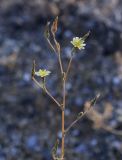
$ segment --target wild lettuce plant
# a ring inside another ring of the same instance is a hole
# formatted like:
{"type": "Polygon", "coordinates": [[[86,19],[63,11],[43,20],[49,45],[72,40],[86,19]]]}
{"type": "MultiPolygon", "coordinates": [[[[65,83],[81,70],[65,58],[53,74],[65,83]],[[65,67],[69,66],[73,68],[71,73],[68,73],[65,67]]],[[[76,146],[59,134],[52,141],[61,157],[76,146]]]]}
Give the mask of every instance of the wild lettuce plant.
{"type": "Polygon", "coordinates": [[[89,105],[86,110],[82,111],[77,115],[75,120],[66,128],[65,127],[65,118],[66,100],[66,84],[71,66],[72,65],[73,57],[77,54],[75,54],[77,49],[80,50],[85,49],[86,44],[85,43],[86,40],[89,35],[90,32],[86,33],[83,37],[74,37],[71,42],[72,48],[71,52],[71,56],[68,63],[67,68],[65,71],[62,63],[61,52],[61,46],[59,42],[58,42],[56,38],[56,34],[58,27],[58,17],[56,17],[52,24],[52,25],[48,22],[45,29],[45,36],[49,45],[56,55],[58,59],[61,76],[62,81],[61,82],[63,87],[62,88],[63,97],[62,98],[62,102],[58,102],[55,97],[52,96],[52,95],[47,88],[46,83],[46,79],[51,72],[46,70],[47,69],[40,69],[37,71],[36,72],[35,65],[35,61],[33,62],[32,73],[32,80],[53,100],[59,108],[61,112],[61,129],[62,133],[61,142],[61,152],[59,156],[57,154],[57,150],[59,146],[59,140],[57,140],[52,150],[52,158],[55,160],[64,160],[65,154],[65,138],[70,129],[89,111],[96,102],[97,98],[98,100],[99,95],[96,95],[96,97],[90,101],[89,105]],[[37,81],[36,76],[39,76],[41,79],[41,83],[40,83],[37,81]]]}

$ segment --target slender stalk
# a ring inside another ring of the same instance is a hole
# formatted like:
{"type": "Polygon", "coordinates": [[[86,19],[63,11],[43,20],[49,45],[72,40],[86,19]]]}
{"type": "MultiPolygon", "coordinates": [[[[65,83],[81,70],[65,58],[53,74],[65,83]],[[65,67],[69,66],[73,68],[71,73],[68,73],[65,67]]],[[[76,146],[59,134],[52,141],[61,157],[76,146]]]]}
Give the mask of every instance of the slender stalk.
{"type": "Polygon", "coordinates": [[[61,105],[51,94],[47,89],[45,85],[44,86],[39,83],[33,76],[32,79],[38,87],[42,88],[46,93],[58,106],[59,107],[61,108],[61,111],[62,109],[61,105]]]}
{"type": "Polygon", "coordinates": [[[86,115],[87,111],[86,112],[82,112],[82,115],[77,117],[69,126],[65,131],[65,135],[78,121],[86,115]]]}
{"type": "Polygon", "coordinates": [[[60,104],[51,94],[47,89],[46,86],[44,89],[47,94],[58,106],[62,109],[61,105],[60,104]]]}
{"type": "Polygon", "coordinates": [[[73,56],[72,54],[67,68],[66,75],[66,79],[67,77],[72,63],[73,57],[73,56]]]}
{"type": "Polygon", "coordinates": [[[56,39],[55,36],[55,34],[53,34],[53,38],[57,52],[58,52],[58,59],[60,67],[61,73],[63,76],[63,71],[64,73],[63,68],[63,67],[62,63],[60,49],[59,51],[58,44],[59,44],[56,39]]]}
{"type": "Polygon", "coordinates": [[[55,44],[55,47],[53,47],[52,43],[50,42],[49,38],[46,38],[47,39],[48,44],[50,45],[51,48],[55,53],[58,56],[58,61],[59,61],[60,69],[61,70],[61,73],[63,75],[63,65],[62,65],[62,60],[61,59],[60,51],[58,49],[57,45],[58,43],[55,37],[55,34],[54,33],[51,34],[53,35],[53,39],[55,44]],[[56,48],[55,47],[56,47],[56,48]],[[58,53],[57,53],[58,52],[58,53]]]}
{"type": "Polygon", "coordinates": [[[63,72],[64,73],[62,64],[61,57],[60,53],[58,53],[58,59],[60,67],[61,73],[63,76],[63,72]]]}
{"type": "Polygon", "coordinates": [[[47,41],[52,50],[57,54],[55,49],[51,43],[49,39],[47,39],[47,41]]]}
{"type": "Polygon", "coordinates": [[[71,53],[71,55],[68,65],[66,72],[66,80],[71,66],[74,54],[73,55],[74,49],[75,48],[72,48],[71,53]]]}
{"type": "MultiPolygon", "coordinates": [[[[71,67],[72,62],[75,48],[73,47],[71,53],[71,55],[66,72],[64,72],[64,67],[62,61],[61,54],[60,45],[56,39],[56,35],[58,23],[58,17],[56,17],[51,27],[51,31],[50,30],[49,25],[50,27],[50,22],[47,23],[45,31],[45,36],[51,48],[56,54],[58,56],[58,60],[61,72],[62,83],[63,89],[63,99],[61,104],[53,97],[46,87],[45,78],[48,74],[43,76],[41,76],[42,80],[42,84],[41,84],[36,80],[34,76],[35,74],[35,60],[33,63],[32,71],[31,76],[32,74],[32,79],[36,84],[38,86],[43,89],[48,96],[60,107],[61,111],[61,129],[62,133],[61,144],[61,152],[60,159],[57,155],[57,150],[59,142],[56,142],[56,143],[53,149],[53,159],[56,160],[64,160],[65,144],[65,133],[68,132],[71,127],[80,119],[85,115],[85,111],[84,113],[80,112],[80,113],[75,121],[71,123],[71,124],[65,131],[65,115],[66,97],[66,82],[69,71],[71,67]],[[50,31],[52,34],[51,34],[52,36],[50,40],[50,31]],[[52,37],[53,39],[53,43],[51,43],[52,37]]],[[[83,42],[83,46],[84,46],[84,41],[87,37],[89,34],[88,32],[82,39],[81,46],[83,42]]],[[[78,48],[77,45],[75,47],[78,48]]],[[[79,40],[81,39],[79,38],[78,38],[79,40]]],[[[74,44],[72,45],[74,46],[74,44]]]]}
{"type": "Polygon", "coordinates": [[[63,81],[63,104],[62,109],[63,107],[62,114],[62,139],[61,152],[61,159],[64,160],[64,149],[65,145],[64,147],[65,143],[65,110],[66,96],[66,87],[65,89],[66,79],[65,74],[64,72],[63,81]]]}
{"type": "Polygon", "coordinates": [[[44,89],[47,94],[58,106],[62,109],[61,105],[60,104],[51,94],[47,89],[45,86],[45,89],[44,89]]]}
{"type": "Polygon", "coordinates": [[[43,87],[33,76],[32,79],[38,87],[43,88],[43,87]]]}
{"type": "Polygon", "coordinates": [[[99,98],[100,94],[97,94],[96,97],[91,100],[89,105],[87,109],[88,110],[83,111],[85,112],[80,112],[75,120],[71,123],[67,129],[65,129],[65,135],[78,121],[82,118],[92,109],[93,109],[93,107],[96,103],[97,99],[99,98]]]}
{"type": "Polygon", "coordinates": [[[62,142],[61,147],[61,159],[63,160],[64,158],[64,145],[65,141],[64,132],[65,131],[64,126],[64,120],[65,122],[64,117],[64,111],[62,111],[62,140],[61,144],[62,142]]]}

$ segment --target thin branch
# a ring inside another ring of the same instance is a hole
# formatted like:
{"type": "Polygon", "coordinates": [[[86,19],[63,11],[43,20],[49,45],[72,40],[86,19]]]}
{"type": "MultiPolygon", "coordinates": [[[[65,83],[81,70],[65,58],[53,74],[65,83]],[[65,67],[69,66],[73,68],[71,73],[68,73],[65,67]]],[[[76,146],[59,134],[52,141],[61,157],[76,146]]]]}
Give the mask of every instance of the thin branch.
{"type": "Polygon", "coordinates": [[[62,76],[64,72],[63,70],[63,66],[62,63],[60,49],[59,51],[58,44],[59,44],[56,39],[55,36],[55,34],[51,34],[53,35],[53,39],[58,53],[58,59],[60,67],[61,72],[62,76]]]}
{"type": "Polygon", "coordinates": [[[71,65],[73,59],[73,55],[72,54],[67,68],[66,74],[66,78],[67,78],[71,65]]]}
{"type": "Polygon", "coordinates": [[[59,106],[62,111],[62,109],[61,104],[55,99],[47,89],[48,88],[44,87],[44,90],[47,94],[58,106],[58,108],[59,106]]]}
{"type": "Polygon", "coordinates": [[[66,74],[64,72],[63,79],[63,106],[65,110],[66,97],[66,74]]]}
{"type": "Polygon", "coordinates": [[[45,85],[44,86],[39,83],[33,76],[32,79],[38,87],[42,88],[46,93],[58,106],[58,108],[59,106],[61,110],[62,109],[61,105],[51,94],[47,89],[45,85]]]}
{"type": "Polygon", "coordinates": [[[49,39],[47,37],[47,41],[52,50],[57,54],[57,53],[55,49],[49,39]]]}
{"type": "Polygon", "coordinates": [[[60,53],[58,55],[58,59],[60,67],[61,72],[62,76],[64,72],[63,69],[61,58],[60,53]]]}
{"type": "Polygon", "coordinates": [[[56,48],[55,50],[55,48],[50,41],[49,38],[46,38],[48,43],[51,48],[55,53],[58,57],[58,59],[60,67],[61,72],[63,75],[63,67],[61,58],[60,53],[57,47],[57,43],[58,43],[56,39],[54,34],[53,33],[53,38],[56,48]],[[57,52],[56,50],[57,48],[57,52]],[[57,53],[58,51],[58,55],[57,53]]]}
{"type": "Polygon", "coordinates": [[[62,108],[63,106],[62,115],[62,136],[61,149],[61,156],[62,160],[64,160],[64,153],[65,149],[64,151],[65,139],[65,112],[66,98],[66,76],[64,72],[63,77],[63,82],[62,80],[63,84],[63,103],[62,108]]]}
{"type": "Polygon", "coordinates": [[[90,102],[89,106],[88,107],[84,112],[80,112],[77,117],[76,120],[73,121],[70,125],[65,131],[66,134],[75,124],[89,112],[93,107],[96,103],[97,100],[100,96],[100,94],[98,93],[95,98],[93,98],[90,102]]]}
{"type": "Polygon", "coordinates": [[[38,87],[42,88],[43,90],[43,87],[33,76],[32,79],[38,87]]]}
{"type": "Polygon", "coordinates": [[[83,114],[79,116],[76,118],[77,119],[73,121],[70,125],[65,131],[65,134],[77,123],[80,119],[84,117],[89,110],[85,112],[80,112],[83,114]]]}
{"type": "Polygon", "coordinates": [[[72,63],[73,57],[74,47],[71,52],[71,54],[70,61],[69,61],[66,73],[66,79],[67,77],[72,63]]]}

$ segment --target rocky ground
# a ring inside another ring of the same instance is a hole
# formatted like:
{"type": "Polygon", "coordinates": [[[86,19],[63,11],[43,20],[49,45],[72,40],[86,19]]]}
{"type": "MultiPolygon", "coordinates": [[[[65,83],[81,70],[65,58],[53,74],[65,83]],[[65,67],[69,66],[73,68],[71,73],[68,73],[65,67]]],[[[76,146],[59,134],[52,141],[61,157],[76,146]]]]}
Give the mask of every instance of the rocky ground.
{"type": "MultiPolygon", "coordinates": [[[[122,130],[122,44],[122,4],[121,0],[109,0],[98,2],[94,0],[78,1],[73,0],[59,1],[42,1],[35,0],[35,2],[21,0],[15,1],[1,0],[0,13],[0,98],[0,160],[51,160],[51,150],[56,140],[58,134],[59,140],[61,135],[60,116],[60,112],[53,102],[31,81],[31,70],[33,58],[36,60],[37,68],[42,67],[52,71],[47,80],[47,84],[52,94],[60,101],[61,99],[61,87],[57,59],[55,55],[49,48],[43,34],[45,25],[48,20],[52,20],[58,13],[60,22],[57,36],[59,41],[62,45],[62,56],[65,69],[69,59],[71,48],[70,40],[75,36],[81,36],[90,30],[91,34],[88,39],[86,49],[77,53],[74,59],[68,81],[66,85],[67,95],[66,126],[70,124],[79,111],[83,110],[84,102],[91,99],[100,91],[101,97],[97,103],[96,108],[102,113],[108,101],[113,107],[113,113],[111,118],[107,123],[118,130],[122,130]]],[[[92,123],[86,116],[71,130],[66,139],[66,159],[75,160],[109,160],[122,160],[122,136],[118,136],[102,130],[94,128],[92,123]]]]}

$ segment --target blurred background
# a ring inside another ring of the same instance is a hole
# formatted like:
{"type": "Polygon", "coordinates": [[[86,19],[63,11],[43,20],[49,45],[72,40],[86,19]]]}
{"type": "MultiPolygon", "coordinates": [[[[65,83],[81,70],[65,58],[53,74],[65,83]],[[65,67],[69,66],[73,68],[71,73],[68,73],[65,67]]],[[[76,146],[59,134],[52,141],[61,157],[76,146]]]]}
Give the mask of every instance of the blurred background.
{"type": "MultiPolygon", "coordinates": [[[[68,126],[75,118],[79,111],[83,110],[85,102],[93,98],[96,94],[100,92],[101,96],[95,107],[101,117],[105,111],[109,108],[105,121],[107,125],[118,130],[122,130],[122,0],[0,0],[0,160],[51,160],[51,150],[57,138],[61,138],[61,115],[59,110],[49,97],[38,88],[31,79],[32,60],[35,59],[37,69],[44,68],[51,71],[50,75],[47,79],[48,88],[54,97],[61,101],[61,88],[60,75],[57,57],[50,49],[44,37],[44,29],[47,21],[53,21],[56,16],[59,15],[59,26],[57,34],[57,38],[62,47],[62,57],[65,69],[70,57],[71,46],[70,42],[74,36],[82,36],[90,30],[91,32],[86,44],[86,49],[82,51],[78,51],[74,59],[66,86],[67,93],[66,126],[68,126]]],[[[75,160],[122,160],[122,137],[100,128],[97,123],[99,118],[95,121],[93,118],[86,116],[71,129],[66,139],[66,159],[75,160]]]]}

